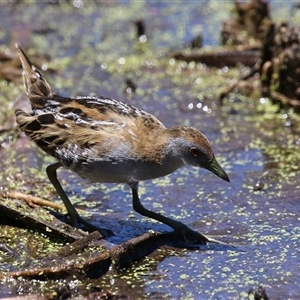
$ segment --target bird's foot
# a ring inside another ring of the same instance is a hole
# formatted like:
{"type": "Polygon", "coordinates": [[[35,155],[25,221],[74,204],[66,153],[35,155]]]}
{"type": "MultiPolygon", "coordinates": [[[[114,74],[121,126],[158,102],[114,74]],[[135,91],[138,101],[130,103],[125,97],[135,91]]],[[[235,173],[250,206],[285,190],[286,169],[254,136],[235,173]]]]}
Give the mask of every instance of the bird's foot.
{"type": "Polygon", "coordinates": [[[112,230],[103,228],[100,228],[93,224],[78,216],[78,218],[76,218],[75,222],[73,222],[75,228],[90,232],[97,231],[105,238],[111,236],[115,235],[114,234],[112,230]]]}
{"type": "Polygon", "coordinates": [[[178,228],[176,228],[175,232],[182,237],[187,247],[189,247],[197,245],[205,245],[211,240],[199,232],[198,232],[191,229],[187,226],[182,223],[181,224],[183,225],[178,228]]]}

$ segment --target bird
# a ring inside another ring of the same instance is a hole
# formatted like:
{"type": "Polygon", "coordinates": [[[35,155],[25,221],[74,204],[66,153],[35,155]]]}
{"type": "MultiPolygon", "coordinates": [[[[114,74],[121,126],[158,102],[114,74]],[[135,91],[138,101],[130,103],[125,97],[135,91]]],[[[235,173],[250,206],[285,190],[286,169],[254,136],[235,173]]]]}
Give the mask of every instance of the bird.
{"type": "Polygon", "coordinates": [[[31,104],[32,112],[28,113],[20,109],[16,109],[15,114],[17,123],[21,131],[37,144],[43,151],[55,158],[56,162],[46,167],[46,172],[50,181],[65,205],[69,217],[73,226],[79,229],[98,230],[104,238],[114,234],[112,230],[99,227],[89,222],[80,216],[64,191],[57,177],[57,170],[61,167],[69,169],[91,182],[126,184],[131,188],[133,209],[138,213],[167,225],[187,243],[207,244],[209,240],[205,235],[188,227],[183,223],[148,209],[142,205],[138,194],[139,182],[165,176],[186,165],[206,169],[229,183],[229,177],[217,161],[210,142],[206,136],[195,128],[186,126],[166,127],[152,114],[118,100],[101,96],[85,96],[67,97],[56,94],[41,73],[31,62],[18,43],[16,46],[23,69],[22,73],[25,90],[31,104]]]}

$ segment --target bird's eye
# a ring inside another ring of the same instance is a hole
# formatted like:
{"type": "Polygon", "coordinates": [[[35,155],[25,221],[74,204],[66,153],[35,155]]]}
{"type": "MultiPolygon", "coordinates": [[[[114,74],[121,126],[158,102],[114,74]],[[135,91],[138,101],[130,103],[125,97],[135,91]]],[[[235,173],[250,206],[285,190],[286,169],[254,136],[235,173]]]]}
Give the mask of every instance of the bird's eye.
{"type": "Polygon", "coordinates": [[[192,156],[197,157],[200,155],[200,151],[195,147],[191,147],[189,151],[192,156]]]}

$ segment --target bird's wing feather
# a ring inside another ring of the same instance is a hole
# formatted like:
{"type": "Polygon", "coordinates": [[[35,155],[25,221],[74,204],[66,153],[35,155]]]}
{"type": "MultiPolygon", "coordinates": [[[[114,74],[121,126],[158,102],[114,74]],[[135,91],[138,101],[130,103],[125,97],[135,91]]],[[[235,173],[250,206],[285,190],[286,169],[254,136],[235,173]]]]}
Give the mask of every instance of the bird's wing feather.
{"type": "Polygon", "coordinates": [[[17,121],[22,131],[34,141],[46,152],[57,158],[63,165],[68,166],[71,162],[107,159],[112,159],[116,157],[125,159],[129,157],[133,158],[139,152],[134,150],[145,146],[146,141],[141,140],[142,133],[153,128],[164,128],[163,124],[151,115],[139,109],[116,100],[99,97],[78,97],[76,98],[70,98],[68,101],[54,98],[46,100],[44,109],[34,110],[32,114],[28,114],[21,110],[16,110],[17,121]]]}

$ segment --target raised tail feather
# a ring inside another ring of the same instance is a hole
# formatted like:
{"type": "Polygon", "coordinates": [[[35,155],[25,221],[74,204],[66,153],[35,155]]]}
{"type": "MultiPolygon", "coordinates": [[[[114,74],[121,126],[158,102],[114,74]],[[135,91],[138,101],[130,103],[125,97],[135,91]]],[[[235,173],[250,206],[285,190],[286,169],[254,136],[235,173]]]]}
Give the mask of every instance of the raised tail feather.
{"type": "Polygon", "coordinates": [[[36,104],[40,109],[42,105],[41,101],[34,101],[45,97],[47,98],[52,97],[54,94],[49,84],[43,77],[37,68],[33,66],[31,62],[24,52],[17,43],[15,48],[17,48],[22,65],[23,70],[22,74],[25,88],[32,105],[36,104]]]}

